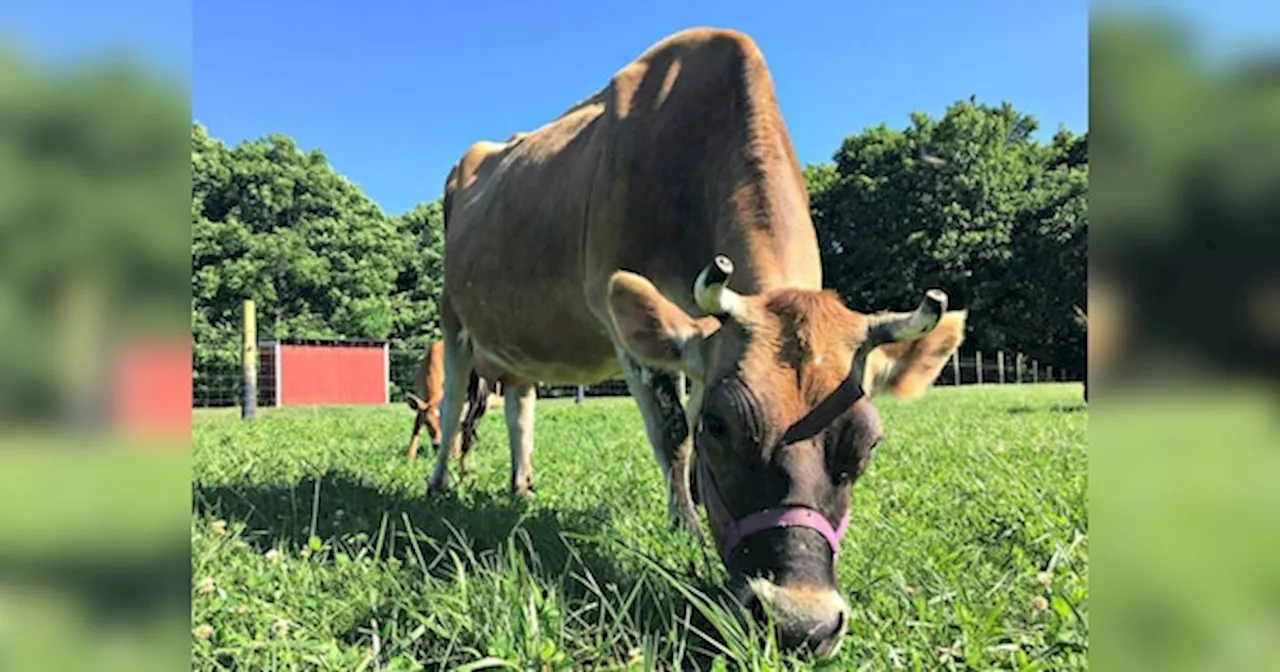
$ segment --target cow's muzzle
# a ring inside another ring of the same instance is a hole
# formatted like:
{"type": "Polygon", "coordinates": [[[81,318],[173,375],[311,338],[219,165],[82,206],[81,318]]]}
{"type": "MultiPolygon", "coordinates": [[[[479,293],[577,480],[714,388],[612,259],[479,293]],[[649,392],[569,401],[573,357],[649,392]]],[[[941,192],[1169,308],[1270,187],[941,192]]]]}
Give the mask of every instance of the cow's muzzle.
{"type": "Polygon", "coordinates": [[[770,617],[775,625],[779,645],[786,650],[806,650],[821,658],[829,658],[837,654],[848,628],[850,608],[847,602],[835,589],[817,586],[784,586],[764,578],[754,578],[739,582],[735,590],[736,596],[761,622],[770,617]]]}

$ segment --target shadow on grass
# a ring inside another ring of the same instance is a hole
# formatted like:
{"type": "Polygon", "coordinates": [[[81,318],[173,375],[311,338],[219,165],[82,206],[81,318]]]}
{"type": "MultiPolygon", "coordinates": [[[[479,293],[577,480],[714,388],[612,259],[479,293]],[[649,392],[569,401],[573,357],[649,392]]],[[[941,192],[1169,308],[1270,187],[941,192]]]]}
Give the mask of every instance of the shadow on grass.
{"type": "Polygon", "coordinates": [[[1057,404],[1049,406],[1042,406],[1036,407],[1024,405],[1009,408],[1005,412],[1011,415],[1020,415],[1042,413],[1075,413],[1087,411],[1087,405],[1082,403],[1078,404],[1057,404]]]}
{"type": "MultiPolygon", "coordinates": [[[[429,496],[390,492],[346,471],[331,470],[319,478],[304,477],[291,486],[244,484],[193,487],[193,507],[197,515],[245,522],[244,540],[262,552],[279,545],[289,549],[302,549],[313,534],[323,540],[351,538],[375,546],[385,523],[384,557],[395,556],[404,559],[409,550],[404,539],[405,517],[419,533],[443,544],[455,539],[455,530],[461,533],[476,554],[501,548],[517,526],[523,528],[540,545],[552,540],[558,545],[561,531],[594,534],[610,526],[610,510],[603,505],[582,510],[540,509],[512,495],[475,491],[429,496]]],[[[553,560],[567,560],[566,549],[553,560]]]]}
{"type": "MultiPolygon", "coordinates": [[[[308,476],[291,485],[237,484],[193,487],[193,505],[196,515],[243,522],[246,526],[242,539],[261,552],[278,546],[295,551],[309,544],[314,509],[315,535],[341,549],[343,539],[355,540],[352,556],[362,547],[375,548],[382,537],[381,557],[407,560],[416,552],[404,533],[406,516],[419,537],[424,534],[440,546],[457,545],[460,534],[475,559],[508,552],[508,542],[519,528],[526,533],[533,558],[522,557],[527,568],[545,586],[559,586],[570,603],[587,602],[599,597],[575,577],[590,576],[597,586],[615,585],[625,594],[643,580],[648,583],[628,609],[640,635],[661,638],[671,632],[673,622],[688,620],[688,625],[708,634],[716,632],[707,617],[686,598],[651,571],[635,574],[636,561],[623,568],[619,556],[629,552],[611,543],[611,508],[603,504],[584,509],[543,509],[507,493],[462,490],[434,496],[389,492],[346,471],[331,470],[318,479],[308,476]]],[[[675,581],[709,596],[721,596],[722,587],[678,568],[665,567],[664,571],[675,581]]],[[[339,638],[353,644],[370,639],[363,625],[355,625],[339,638]]],[[[355,619],[355,624],[367,624],[373,619],[386,624],[389,616],[377,607],[355,619]]],[[[699,669],[710,667],[711,658],[691,651],[684,664],[699,669]]],[[[427,564],[438,558],[438,549],[429,549],[419,539],[418,548],[427,564]]],[[[434,648],[431,641],[420,641],[411,647],[414,657],[422,660],[425,648],[434,648]]],[[[438,579],[449,581],[448,572],[431,572],[438,579]]]]}
{"type": "Polygon", "coordinates": [[[129,549],[118,553],[89,549],[81,553],[6,551],[0,554],[0,590],[10,590],[56,601],[65,600],[79,612],[75,615],[95,627],[143,625],[158,615],[170,619],[190,612],[191,565],[189,545],[167,543],[151,549],[129,549]]]}

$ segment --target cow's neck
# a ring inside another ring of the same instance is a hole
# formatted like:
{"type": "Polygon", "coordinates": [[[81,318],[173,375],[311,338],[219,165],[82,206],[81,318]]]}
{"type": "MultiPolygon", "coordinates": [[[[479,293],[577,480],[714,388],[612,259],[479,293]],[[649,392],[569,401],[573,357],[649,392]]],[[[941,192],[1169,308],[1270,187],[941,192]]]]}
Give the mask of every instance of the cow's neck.
{"type": "MultiPolygon", "coordinates": [[[[634,67],[624,69],[615,78],[608,100],[621,133],[628,135],[618,144],[634,154],[618,164],[629,185],[623,191],[628,216],[637,213],[646,220],[643,235],[624,237],[620,256],[657,277],[659,284],[691,301],[691,281],[717,253],[729,255],[736,268],[730,287],[748,294],[780,288],[817,289],[821,287],[821,266],[816,235],[810,219],[806,187],[778,106],[772,80],[756,48],[713,41],[679,48],[669,45],[655,48],[634,67]]],[[[612,194],[605,193],[600,200],[608,203],[612,194]]]]}
{"type": "Polygon", "coordinates": [[[715,220],[716,253],[728,254],[737,267],[731,284],[740,291],[758,293],[781,288],[821,289],[821,264],[816,234],[810,216],[807,193],[789,142],[781,128],[781,121],[775,121],[772,126],[756,131],[747,152],[730,154],[723,173],[731,178],[723,194],[724,204],[715,220]]]}
{"type": "Polygon", "coordinates": [[[779,109],[771,80],[762,63],[744,69],[744,76],[736,82],[743,94],[735,101],[738,113],[731,116],[736,128],[722,135],[728,145],[715,155],[722,157],[721,175],[726,178],[724,196],[727,208],[722,206],[716,219],[717,238],[728,250],[737,267],[732,284],[749,294],[784,288],[821,289],[821,265],[816,234],[811,220],[807,193],[800,167],[779,109]]]}

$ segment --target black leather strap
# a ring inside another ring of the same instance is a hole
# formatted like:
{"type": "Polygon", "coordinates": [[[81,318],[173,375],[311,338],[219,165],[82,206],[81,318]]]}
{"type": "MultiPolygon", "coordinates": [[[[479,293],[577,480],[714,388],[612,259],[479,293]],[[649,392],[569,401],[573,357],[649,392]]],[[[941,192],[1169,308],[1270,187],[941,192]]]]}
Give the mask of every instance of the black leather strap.
{"type": "Polygon", "coordinates": [[[783,446],[812,438],[828,426],[865,394],[858,376],[851,375],[843,381],[835,391],[794,424],[784,433],[779,445],[783,446]]]}

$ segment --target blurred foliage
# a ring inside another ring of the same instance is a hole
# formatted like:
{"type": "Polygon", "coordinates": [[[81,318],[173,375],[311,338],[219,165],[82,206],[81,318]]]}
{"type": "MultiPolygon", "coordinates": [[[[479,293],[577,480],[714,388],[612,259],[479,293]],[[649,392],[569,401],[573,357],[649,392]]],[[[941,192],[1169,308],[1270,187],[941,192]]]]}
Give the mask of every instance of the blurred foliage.
{"type": "Polygon", "coordinates": [[[840,292],[853,307],[866,311],[913,308],[928,287],[945,288],[955,307],[970,309],[968,349],[1019,351],[1078,378],[1084,373],[1085,339],[1071,308],[1086,303],[1088,138],[1061,129],[1046,146],[1032,138],[1038,122],[1007,103],[994,107],[970,100],[954,103],[939,120],[919,112],[911,115],[911,126],[897,131],[883,124],[846,139],[831,163],[806,168],[814,220],[821,240],[824,264],[824,284],[840,292]]]}
{"type": "Polygon", "coordinates": [[[1235,374],[1274,376],[1280,372],[1280,269],[1275,262],[1280,233],[1280,57],[1254,59],[1214,71],[1198,60],[1188,30],[1170,21],[1105,14],[1094,22],[1091,44],[1091,125],[1098,141],[1096,156],[1100,179],[1091,195],[1099,219],[1106,223],[1090,241],[1091,285],[1098,291],[1116,294],[1125,306],[1123,331],[1129,343],[1143,342],[1141,359],[1121,357],[1120,365],[1149,374],[1190,368],[1235,374]]]}
{"type": "Polygon", "coordinates": [[[187,295],[185,250],[190,247],[189,231],[182,219],[182,196],[191,172],[180,143],[189,106],[175,87],[125,63],[104,61],[51,74],[20,58],[15,52],[0,48],[0,340],[7,346],[0,350],[0,420],[49,420],[58,416],[79,391],[102,381],[100,350],[112,338],[142,331],[185,329],[175,316],[182,314],[187,295]]]}
{"type": "MultiPolygon", "coordinates": [[[[1090,340],[1100,329],[1110,336],[1092,345],[1089,356],[1113,363],[1093,397],[1090,413],[1090,524],[1097,563],[1091,577],[1094,621],[1090,663],[1101,669],[1206,670],[1276,670],[1280,664],[1280,565],[1274,561],[1280,541],[1275,384],[1280,368],[1280,269],[1273,260],[1280,247],[1280,46],[1276,42],[1244,59],[1208,58],[1200,28],[1165,11],[1095,13],[1091,27],[1090,56],[1092,157],[1097,178],[1090,194],[1095,227],[1090,239],[1090,340]]],[[[1246,25],[1250,17],[1238,12],[1231,23],[1246,25]]]]}
{"type": "Polygon", "coordinates": [[[185,343],[189,326],[189,159],[187,149],[190,110],[187,87],[133,61],[99,57],[55,67],[23,57],[0,43],[0,341],[0,538],[0,667],[7,670],[172,670],[186,658],[189,552],[182,523],[191,501],[185,435],[142,444],[112,427],[112,386],[132,374],[113,369],[117,354],[143,343],[185,343]],[[69,435],[56,432],[70,424],[77,432],[69,435]]]}

